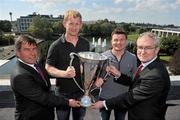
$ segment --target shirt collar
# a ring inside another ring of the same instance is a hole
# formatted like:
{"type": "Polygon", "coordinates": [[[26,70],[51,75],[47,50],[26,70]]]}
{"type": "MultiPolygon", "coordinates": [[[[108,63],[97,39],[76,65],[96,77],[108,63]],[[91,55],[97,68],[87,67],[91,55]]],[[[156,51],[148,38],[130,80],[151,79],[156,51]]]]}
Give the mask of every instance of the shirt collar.
{"type": "Polygon", "coordinates": [[[19,58],[18,59],[19,61],[35,69],[36,70],[36,68],[34,66],[34,64],[29,64],[25,62],[19,58]]]}
{"type": "Polygon", "coordinates": [[[62,34],[62,41],[61,39],[62,43],[64,43],[66,42],[65,34],[62,34]]]}
{"type": "Polygon", "coordinates": [[[143,67],[142,66],[142,70],[151,63],[157,58],[157,56],[155,57],[151,60],[145,63],[142,63],[143,67]]]}
{"type": "MultiPolygon", "coordinates": [[[[60,36],[59,39],[62,43],[66,43],[66,41],[65,34],[62,34],[61,38],[60,36]]],[[[78,41],[79,39],[79,34],[78,36],[78,41]]]]}

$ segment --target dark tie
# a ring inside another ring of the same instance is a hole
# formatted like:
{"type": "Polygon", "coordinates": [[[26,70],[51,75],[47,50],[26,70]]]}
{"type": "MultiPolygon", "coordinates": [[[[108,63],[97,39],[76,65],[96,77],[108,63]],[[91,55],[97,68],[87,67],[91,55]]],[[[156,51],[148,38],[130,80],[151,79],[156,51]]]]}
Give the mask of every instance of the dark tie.
{"type": "Polygon", "coordinates": [[[144,65],[140,64],[137,69],[134,76],[134,80],[135,78],[136,80],[139,75],[139,73],[140,73],[143,66],[144,65]]]}
{"type": "Polygon", "coordinates": [[[34,64],[34,66],[39,74],[46,84],[47,86],[47,82],[41,69],[38,64],[34,64]]]}

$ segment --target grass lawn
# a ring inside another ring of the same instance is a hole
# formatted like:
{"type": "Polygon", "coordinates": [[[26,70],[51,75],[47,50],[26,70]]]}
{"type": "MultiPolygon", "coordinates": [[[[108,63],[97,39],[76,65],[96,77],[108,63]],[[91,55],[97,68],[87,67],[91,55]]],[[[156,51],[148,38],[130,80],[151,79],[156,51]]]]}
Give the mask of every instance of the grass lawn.
{"type": "Polygon", "coordinates": [[[140,34],[134,33],[136,34],[132,34],[128,35],[128,40],[132,41],[136,41],[139,35],[140,34]]]}
{"type": "Polygon", "coordinates": [[[171,57],[172,56],[160,56],[160,60],[166,64],[166,65],[169,64],[171,57]]]}

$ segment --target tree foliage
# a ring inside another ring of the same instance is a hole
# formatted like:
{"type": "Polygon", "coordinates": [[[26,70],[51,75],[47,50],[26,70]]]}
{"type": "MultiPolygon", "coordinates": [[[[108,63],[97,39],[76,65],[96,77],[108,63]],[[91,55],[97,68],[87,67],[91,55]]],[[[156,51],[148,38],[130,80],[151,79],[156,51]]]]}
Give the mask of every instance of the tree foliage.
{"type": "Polygon", "coordinates": [[[170,37],[165,37],[161,38],[160,42],[161,52],[163,53],[167,53],[169,55],[173,55],[178,48],[180,48],[180,37],[178,36],[168,36],[170,37]]]}
{"type": "Polygon", "coordinates": [[[65,31],[65,29],[62,22],[52,22],[52,25],[53,33],[58,34],[63,34],[65,31]]]}
{"type": "Polygon", "coordinates": [[[52,26],[50,21],[46,18],[44,17],[37,16],[33,18],[32,23],[29,28],[28,30],[30,33],[31,34],[34,36],[47,39],[50,38],[53,32],[52,26]]]}
{"type": "Polygon", "coordinates": [[[83,35],[90,36],[102,36],[106,37],[111,35],[112,30],[116,27],[117,27],[117,24],[115,22],[109,21],[106,19],[102,20],[98,20],[96,23],[92,24],[84,24],[82,28],[81,33],[83,33],[83,35]]]}
{"type": "Polygon", "coordinates": [[[45,63],[47,56],[48,50],[53,41],[49,41],[51,40],[47,41],[44,41],[39,44],[38,45],[39,56],[39,60],[38,60],[45,68],[45,63]]]}
{"type": "Polygon", "coordinates": [[[14,36],[9,34],[8,35],[4,35],[0,36],[0,45],[9,45],[14,44],[14,36]]]}
{"type": "Polygon", "coordinates": [[[11,32],[11,30],[12,26],[10,21],[4,20],[0,20],[0,30],[4,31],[5,32],[11,32]]]}

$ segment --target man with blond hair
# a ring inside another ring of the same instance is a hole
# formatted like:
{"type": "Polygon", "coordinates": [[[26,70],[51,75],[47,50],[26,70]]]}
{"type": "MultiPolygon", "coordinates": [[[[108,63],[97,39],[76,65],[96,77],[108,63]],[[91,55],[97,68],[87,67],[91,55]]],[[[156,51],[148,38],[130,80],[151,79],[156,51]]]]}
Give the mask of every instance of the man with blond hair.
{"type": "MultiPolygon", "coordinates": [[[[70,56],[68,55],[72,52],[78,53],[79,52],[85,51],[89,51],[89,42],[84,38],[78,35],[80,30],[82,26],[82,18],[81,14],[77,11],[73,10],[67,10],[64,16],[63,24],[66,30],[66,32],[57,40],[53,42],[49,49],[46,62],[46,69],[51,76],[56,78],[56,87],[55,92],[57,96],[62,96],[67,99],[73,98],[77,100],[79,100],[83,94],[83,92],[81,91],[73,80],[74,77],[76,79],[78,84],[82,86],[81,80],[81,76],[79,59],[75,58],[73,61],[72,66],[69,66],[70,60],[70,56]]],[[[57,116],[58,120],[69,120],[70,113],[71,109],[71,107],[58,107],[56,108],[57,116]]],[[[72,112],[73,120],[83,120],[85,115],[85,108],[79,106],[79,108],[72,108],[72,112]]]]}

